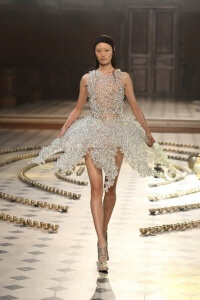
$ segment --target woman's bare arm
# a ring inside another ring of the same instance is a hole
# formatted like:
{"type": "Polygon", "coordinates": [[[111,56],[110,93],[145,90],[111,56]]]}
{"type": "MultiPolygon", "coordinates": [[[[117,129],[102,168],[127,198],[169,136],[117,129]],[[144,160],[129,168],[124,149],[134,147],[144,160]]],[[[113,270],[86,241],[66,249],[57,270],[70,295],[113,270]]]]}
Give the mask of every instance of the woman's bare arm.
{"type": "Polygon", "coordinates": [[[123,77],[124,83],[125,93],[127,100],[128,100],[133,113],[138,121],[144,129],[149,140],[149,144],[148,142],[147,145],[151,146],[155,141],[152,136],[143,113],[138,104],[135,96],[132,81],[130,75],[126,72],[125,71],[123,77]]]}
{"type": "Polygon", "coordinates": [[[87,99],[87,80],[88,74],[86,74],[82,76],[80,83],[80,88],[79,95],[75,108],[72,110],[63,126],[58,136],[59,137],[61,137],[67,129],[80,115],[83,109],[87,99]]]}

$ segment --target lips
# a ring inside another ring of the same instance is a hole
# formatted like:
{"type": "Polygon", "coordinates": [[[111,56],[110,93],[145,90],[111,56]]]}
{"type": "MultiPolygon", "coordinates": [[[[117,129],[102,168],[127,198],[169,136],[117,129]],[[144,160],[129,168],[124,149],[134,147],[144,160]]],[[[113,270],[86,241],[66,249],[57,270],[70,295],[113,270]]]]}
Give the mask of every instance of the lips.
{"type": "Polygon", "coordinates": [[[100,59],[103,61],[104,61],[107,59],[105,58],[100,59]]]}

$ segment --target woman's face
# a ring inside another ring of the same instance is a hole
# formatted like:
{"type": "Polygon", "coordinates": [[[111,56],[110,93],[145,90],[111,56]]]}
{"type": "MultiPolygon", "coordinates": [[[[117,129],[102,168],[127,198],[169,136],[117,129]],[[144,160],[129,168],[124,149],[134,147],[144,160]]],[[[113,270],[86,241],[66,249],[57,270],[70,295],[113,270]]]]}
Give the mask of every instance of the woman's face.
{"type": "Polygon", "coordinates": [[[103,65],[107,65],[111,63],[111,61],[113,53],[112,47],[108,44],[103,42],[101,42],[97,44],[95,48],[95,52],[97,59],[99,63],[99,64],[103,65]]]}

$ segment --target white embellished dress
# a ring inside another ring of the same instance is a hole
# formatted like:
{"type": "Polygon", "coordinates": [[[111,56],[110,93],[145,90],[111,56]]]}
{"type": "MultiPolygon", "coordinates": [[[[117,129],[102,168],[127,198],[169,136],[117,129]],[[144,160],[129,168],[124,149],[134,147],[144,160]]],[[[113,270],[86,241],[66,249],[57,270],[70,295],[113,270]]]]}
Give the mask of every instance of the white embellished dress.
{"type": "Polygon", "coordinates": [[[58,152],[63,152],[57,160],[53,168],[54,173],[58,171],[65,175],[67,170],[71,170],[89,151],[93,161],[96,166],[104,171],[107,178],[104,185],[105,191],[108,191],[109,187],[113,185],[115,177],[118,173],[115,158],[118,146],[124,154],[124,158],[135,171],[136,169],[141,176],[157,175],[154,168],[154,163],[159,163],[168,168],[174,171],[174,167],[158,143],[154,143],[153,147],[148,147],[145,141],[146,137],[145,132],[139,122],[135,120],[134,116],[129,117],[125,115],[123,111],[124,99],[123,73],[120,69],[116,69],[113,74],[104,74],[97,70],[93,70],[88,73],[87,88],[88,95],[91,112],[90,115],[76,120],[71,124],[62,137],[54,139],[50,145],[43,147],[36,158],[32,159],[29,163],[44,164],[46,158],[58,152]]]}

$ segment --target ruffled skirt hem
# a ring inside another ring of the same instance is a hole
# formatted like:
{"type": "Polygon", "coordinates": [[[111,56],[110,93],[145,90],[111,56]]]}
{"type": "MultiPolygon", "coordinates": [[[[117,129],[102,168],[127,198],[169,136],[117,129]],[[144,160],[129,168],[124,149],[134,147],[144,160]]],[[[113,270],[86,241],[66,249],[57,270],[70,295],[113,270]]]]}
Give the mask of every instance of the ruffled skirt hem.
{"type": "Polygon", "coordinates": [[[175,168],[164,152],[159,144],[154,143],[152,147],[148,147],[146,143],[146,136],[144,131],[140,124],[132,117],[129,117],[122,115],[104,120],[89,115],[89,116],[77,120],[71,124],[62,137],[54,139],[50,145],[42,148],[37,157],[31,160],[29,163],[41,164],[45,163],[45,159],[59,152],[63,152],[54,165],[53,170],[55,173],[59,171],[63,174],[65,174],[67,170],[71,170],[86,154],[90,152],[92,160],[97,167],[103,169],[107,178],[104,187],[105,191],[108,191],[109,187],[113,185],[115,178],[118,173],[118,171],[115,159],[117,152],[117,147],[119,147],[121,152],[124,153],[124,158],[133,169],[138,171],[139,175],[142,176],[158,175],[154,168],[155,164],[160,164],[173,172],[177,172],[175,168]]]}

